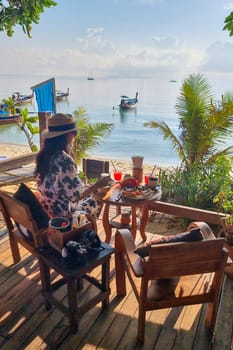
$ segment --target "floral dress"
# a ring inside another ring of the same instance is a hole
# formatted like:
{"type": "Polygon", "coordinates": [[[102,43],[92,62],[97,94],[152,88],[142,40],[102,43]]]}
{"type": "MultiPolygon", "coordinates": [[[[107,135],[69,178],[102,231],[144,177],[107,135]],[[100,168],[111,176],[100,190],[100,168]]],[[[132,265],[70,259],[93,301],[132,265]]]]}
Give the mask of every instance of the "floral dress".
{"type": "Polygon", "coordinates": [[[95,216],[98,217],[102,206],[100,202],[91,195],[85,199],[79,200],[84,190],[84,185],[77,174],[77,166],[72,157],[68,155],[65,151],[63,151],[56,154],[51,158],[49,172],[41,183],[39,175],[37,179],[39,194],[39,199],[44,209],[48,212],[51,217],[60,216],[68,216],[71,212],[71,210],[82,210],[95,216]]]}

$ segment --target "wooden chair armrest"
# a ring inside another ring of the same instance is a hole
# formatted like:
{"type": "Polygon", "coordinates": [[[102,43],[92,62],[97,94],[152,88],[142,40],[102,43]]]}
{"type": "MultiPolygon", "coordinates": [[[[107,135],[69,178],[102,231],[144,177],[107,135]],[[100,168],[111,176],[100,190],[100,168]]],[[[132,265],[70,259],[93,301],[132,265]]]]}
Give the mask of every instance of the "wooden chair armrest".
{"type": "Polygon", "coordinates": [[[116,251],[119,255],[123,253],[126,257],[131,268],[136,276],[139,277],[143,274],[143,269],[142,260],[140,256],[134,252],[136,248],[136,247],[132,234],[129,229],[120,229],[116,231],[115,241],[115,245],[116,251]]]}

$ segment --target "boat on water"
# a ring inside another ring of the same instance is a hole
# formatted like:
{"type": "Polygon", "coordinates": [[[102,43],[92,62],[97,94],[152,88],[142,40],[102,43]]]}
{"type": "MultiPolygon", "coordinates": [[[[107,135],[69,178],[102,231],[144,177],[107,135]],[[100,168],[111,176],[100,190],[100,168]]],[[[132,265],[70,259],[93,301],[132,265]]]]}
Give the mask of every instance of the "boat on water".
{"type": "Polygon", "coordinates": [[[4,103],[0,103],[0,125],[7,124],[16,123],[14,122],[19,122],[23,119],[22,118],[20,111],[20,108],[14,107],[15,106],[9,107],[6,103],[2,102],[4,103]]]}
{"type": "Polygon", "coordinates": [[[87,79],[88,80],[94,80],[94,78],[93,73],[89,73],[87,79]]]}
{"type": "Polygon", "coordinates": [[[66,92],[64,92],[60,90],[56,90],[56,100],[58,101],[62,100],[67,99],[67,98],[69,95],[69,89],[68,87],[66,92]]]}
{"type": "Polygon", "coordinates": [[[130,98],[127,96],[123,95],[122,94],[120,103],[119,107],[121,110],[132,109],[136,108],[136,104],[138,103],[138,93],[137,91],[135,98],[130,98]]]}
{"type": "Polygon", "coordinates": [[[20,114],[13,115],[9,115],[7,112],[3,111],[0,111],[0,125],[10,124],[13,123],[19,122],[23,119],[22,118],[20,114]]]}
{"type": "Polygon", "coordinates": [[[33,94],[29,94],[29,95],[22,94],[19,92],[15,92],[12,94],[12,98],[14,101],[15,105],[25,104],[30,103],[32,102],[33,94]]]}

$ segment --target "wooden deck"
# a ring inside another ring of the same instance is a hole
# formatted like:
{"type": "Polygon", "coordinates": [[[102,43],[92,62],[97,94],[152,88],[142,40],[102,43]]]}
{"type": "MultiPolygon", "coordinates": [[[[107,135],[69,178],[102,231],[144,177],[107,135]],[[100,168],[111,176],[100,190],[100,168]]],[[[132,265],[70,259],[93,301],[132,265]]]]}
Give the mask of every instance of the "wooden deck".
{"type": "MultiPolygon", "coordinates": [[[[107,349],[111,350],[115,349],[178,350],[232,350],[233,310],[233,280],[225,278],[218,319],[214,337],[210,336],[204,327],[205,307],[199,305],[173,309],[166,309],[147,313],[146,336],[145,346],[141,346],[136,342],[137,322],[137,302],[128,284],[128,294],[124,299],[116,297],[114,258],[111,259],[111,295],[109,308],[102,313],[99,304],[81,318],[79,333],[74,335],[69,333],[68,319],[54,307],[50,312],[45,310],[41,289],[37,260],[30,255],[25,249],[21,249],[23,257],[20,263],[13,266],[9,245],[8,236],[4,235],[0,241],[0,349],[5,350],[26,349],[30,350],[43,349],[107,349]]],[[[84,283],[84,288],[80,293],[80,298],[84,298],[86,294],[91,292],[84,283]]],[[[66,290],[62,288],[59,292],[59,298],[66,300],[66,290]]],[[[101,220],[98,220],[99,233],[102,238],[104,237],[101,220]]],[[[100,272],[97,268],[94,272],[97,277],[100,272]]]]}

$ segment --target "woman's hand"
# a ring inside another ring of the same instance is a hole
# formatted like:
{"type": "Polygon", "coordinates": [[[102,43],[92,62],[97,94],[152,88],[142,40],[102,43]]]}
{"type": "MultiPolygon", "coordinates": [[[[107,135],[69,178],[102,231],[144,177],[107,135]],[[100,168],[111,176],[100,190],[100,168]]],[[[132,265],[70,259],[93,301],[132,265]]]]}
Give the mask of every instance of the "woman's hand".
{"type": "Polygon", "coordinates": [[[98,188],[100,188],[106,186],[110,184],[111,179],[110,175],[104,177],[99,180],[94,184],[85,189],[83,193],[83,197],[85,197],[94,192],[98,190],[98,188]]]}

